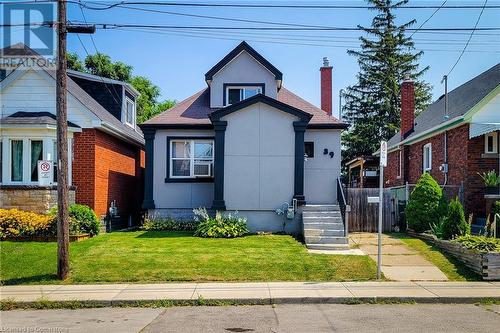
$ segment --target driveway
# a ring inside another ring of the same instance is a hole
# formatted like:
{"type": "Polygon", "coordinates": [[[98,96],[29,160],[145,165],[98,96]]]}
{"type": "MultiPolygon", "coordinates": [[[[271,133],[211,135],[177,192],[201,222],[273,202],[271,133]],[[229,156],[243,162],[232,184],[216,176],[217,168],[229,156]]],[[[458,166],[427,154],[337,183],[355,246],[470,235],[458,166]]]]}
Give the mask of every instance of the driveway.
{"type": "MultiPolygon", "coordinates": [[[[382,237],[382,264],[381,269],[386,278],[397,281],[447,281],[448,279],[444,273],[437,267],[423,257],[416,251],[407,247],[402,241],[396,238],[383,234],[382,237]]],[[[376,233],[352,233],[350,236],[351,245],[357,245],[361,251],[370,256],[375,261],[377,261],[377,256],[378,242],[376,233]]]]}

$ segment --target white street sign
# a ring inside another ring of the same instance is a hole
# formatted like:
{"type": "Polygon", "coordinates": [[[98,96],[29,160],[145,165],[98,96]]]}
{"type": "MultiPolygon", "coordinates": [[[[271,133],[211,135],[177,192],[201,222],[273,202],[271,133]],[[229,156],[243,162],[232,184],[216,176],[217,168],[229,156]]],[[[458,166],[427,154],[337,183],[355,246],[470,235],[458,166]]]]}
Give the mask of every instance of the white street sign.
{"type": "Polygon", "coordinates": [[[38,182],[39,186],[48,186],[52,184],[53,176],[53,162],[50,160],[39,160],[38,163],[38,182]]]}
{"type": "Polygon", "coordinates": [[[379,203],[380,199],[379,201],[379,197],[372,196],[369,196],[367,197],[369,205],[370,203],[372,204],[379,203]]]}
{"type": "Polygon", "coordinates": [[[386,167],[387,165],[387,142],[385,141],[381,141],[380,150],[380,166],[386,167]]]}

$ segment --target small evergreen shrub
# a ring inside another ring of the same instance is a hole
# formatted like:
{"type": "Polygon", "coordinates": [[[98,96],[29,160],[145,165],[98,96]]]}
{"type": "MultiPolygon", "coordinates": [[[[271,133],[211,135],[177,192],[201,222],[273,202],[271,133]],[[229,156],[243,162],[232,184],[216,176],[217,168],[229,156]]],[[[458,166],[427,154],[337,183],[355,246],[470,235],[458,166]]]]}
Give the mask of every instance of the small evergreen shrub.
{"type": "Polygon", "coordinates": [[[407,205],[405,211],[406,220],[409,228],[413,229],[416,232],[423,232],[430,229],[431,223],[437,223],[445,215],[446,207],[441,188],[438,183],[434,180],[430,174],[424,173],[419,180],[411,194],[407,205]]]}
{"type": "Polygon", "coordinates": [[[466,236],[460,236],[451,241],[458,243],[467,248],[473,250],[480,252],[496,252],[500,253],[500,239],[493,238],[482,236],[464,235],[466,236]]]}
{"type": "MultiPolygon", "coordinates": [[[[100,222],[97,216],[93,210],[89,207],[85,205],[77,204],[71,204],[69,208],[70,226],[70,235],[86,234],[90,234],[92,236],[98,235],[100,230],[100,222]]],[[[55,223],[57,223],[57,207],[53,207],[49,212],[49,215],[53,216],[55,223]]]]}
{"type": "Polygon", "coordinates": [[[147,216],[141,228],[142,230],[151,231],[193,231],[197,229],[198,222],[193,220],[177,220],[170,217],[152,216],[147,216]]]}
{"type": "Polygon", "coordinates": [[[470,234],[470,227],[469,223],[467,223],[462,205],[458,199],[458,197],[450,202],[447,215],[443,220],[443,228],[442,239],[451,239],[457,236],[461,236],[470,234]]]}
{"type": "Polygon", "coordinates": [[[193,211],[199,223],[195,231],[194,235],[199,237],[220,238],[229,238],[240,237],[248,233],[249,231],[247,227],[246,218],[239,217],[230,213],[226,215],[222,215],[220,212],[216,212],[215,218],[211,217],[207,212],[205,208],[201,208],[193,210],[193,211]]]}

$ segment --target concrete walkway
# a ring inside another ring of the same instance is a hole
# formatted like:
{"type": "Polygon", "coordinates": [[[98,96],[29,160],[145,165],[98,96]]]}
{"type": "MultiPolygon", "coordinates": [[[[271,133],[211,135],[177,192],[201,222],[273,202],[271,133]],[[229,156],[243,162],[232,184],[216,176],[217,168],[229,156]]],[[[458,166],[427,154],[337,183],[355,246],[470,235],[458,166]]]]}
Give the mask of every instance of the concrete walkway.
{"type": "MultiPolygon", "coordinates": [[[[386,278],[396,281],[447,281],[448,279],[444,273],[437,267],[419,254],[418,252],[409,248],[399,239],[382,234],[382,271],[386,278]]],[[[378,248],[377,233],[354,233],[350,235],[351,246],[356,244],[362,252],[370,256],[375,261],[377,261],[377,252],[378,248]]]]}
{"type": "Polygon", "coordinates": [[[22,286],[0,286],[0,296],[1,301],[34,302],[38,300],[59,301],[95,301],[110,305],[121,302],[165,300],[186,301],[195,301],[201,298],[205,300],[232,300],[242,303],[259,303],[266,304],[311,302],[324,303],[342,303],[359,300],[395,299],[402,300],[410,299],[419,302],[459,302],[472,303],[484,298],[493,298],[500,299],[500,282],[326,282],[322,283],[306,282],[266,282],[262,283],[179,283],[157,284],[113,284],[91,285],[44,285],[22,286]]]}

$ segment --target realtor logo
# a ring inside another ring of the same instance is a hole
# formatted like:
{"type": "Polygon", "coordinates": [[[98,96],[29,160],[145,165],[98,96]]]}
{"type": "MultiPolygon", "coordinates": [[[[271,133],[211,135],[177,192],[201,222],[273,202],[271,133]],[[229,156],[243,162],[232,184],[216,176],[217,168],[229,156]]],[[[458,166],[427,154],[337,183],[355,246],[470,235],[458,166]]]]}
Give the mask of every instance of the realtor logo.
{"type": "Polygon", "coordinates": [[[42,56],[49,57],[55,57],[55,31],[50,25],[56,21],[55,7],[55,3],[33,3],[29,4],[13,3],[3,3],[0,7],[2,14],[2,39],[3,47],[6,47],[21,43],[27,46],[42,56]]]}

